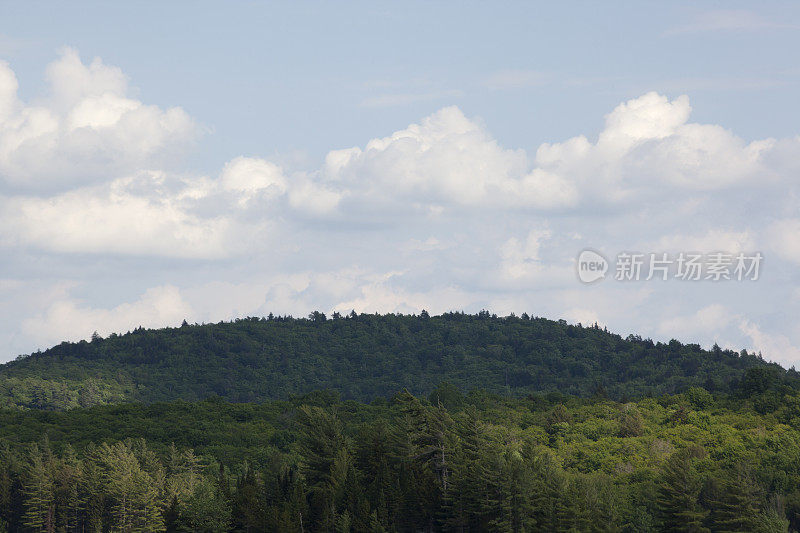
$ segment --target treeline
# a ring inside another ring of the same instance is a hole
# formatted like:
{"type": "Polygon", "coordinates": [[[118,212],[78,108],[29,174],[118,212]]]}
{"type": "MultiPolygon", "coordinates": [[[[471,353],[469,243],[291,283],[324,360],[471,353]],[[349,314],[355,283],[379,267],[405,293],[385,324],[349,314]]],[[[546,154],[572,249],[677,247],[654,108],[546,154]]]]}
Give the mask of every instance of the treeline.
{"type": "Polygon", "coordinates": [[[5,428],[0,443],[0,531],[408,531],[724,531],[779,532],[800,526],[800,397],[759,369],[752,369],[732,395],[714,395],[699,387],[681,394],[621,403],[596,396],[590,399],[551,394],[512,399],[476,391],[464,396],[454,385],[442,384],[423,400],[406,392],[368,404],[337,400],[329,392],[264,405],[230,404],[218,399],[192,404],[106,406],[56,413],[0,411],[4,428],[9,421],[24,435],[40,434],[32,443],[5,428]],[[180,414],[199,449],[170,444],[170,424],[180,414]],[[85,424],[110,412],[121,412],[124,420],[94,436],[85,424]],[[105,438],[126,427],[134,428],[125,440],[105,438]]]}
{"type": "Polygon", "coordinates": [[[0,378],[0,408],[9,408],[51,410],[56,409],[61,410],[122,402],[131,395],[129,388],[115,380],[100,380],[88,377],[80,381],[60,379],[52,379],[35,375],[28,375],[24,377],[12,377],[0,378]]]}
{"type": "Polygon", "coordinates": [[[726,392],[738,383],[747,368],[766,367],[780,374],[796,389],[800,384],[797,373],[763,361],[758,355],[715,348],[707,352],[695,344],[661,343],[631,335],[625,338],[596,327],[522,316],[497,317],[484,311],[476,315],[449,313],[440,316],[416,315],[325,315],[316,311],[307,318],[276,317],[248,318],[231,322],[137,331],[74,343],[65,343],[0,366],[0,407],[56,410],[127,401],[151,402],[180,400],[195,401],[215,395],[236,403],[283,399],[321,389],[338,390],[344,399],[368,401],[404,388],[415,394],[427,395],[441,381],[448,381],[464,392],[476,388],[508,396],[555,391],[578,396],[590,396],[599,390],[618,401],[679,392],[696,385],[713,392],[726,392]]]}
{"type": "Polygon", "coordinates": [[[206,473],[208,469],[190,449],[179,453],[174,446],[163,460],[150,450],[144,440],[132,440],[110,444],[89,445],[79,454],[67,444],[60,455],[54,454],[46,440],[42,444],[32,443],[23,454],[14,454],[6,448],[0,458],[0,531],[70,532],[101,531],[147,532],[162,531],[228,531],[231,523],[231,508],[226,498],[224,478],[215,479],[206,473]]]}

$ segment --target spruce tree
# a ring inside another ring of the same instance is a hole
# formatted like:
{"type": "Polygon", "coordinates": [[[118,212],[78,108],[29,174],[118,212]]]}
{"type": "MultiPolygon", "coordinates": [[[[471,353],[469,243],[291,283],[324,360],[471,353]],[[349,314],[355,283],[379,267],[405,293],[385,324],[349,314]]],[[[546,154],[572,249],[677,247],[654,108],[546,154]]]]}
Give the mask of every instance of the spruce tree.
{"type": "Polygon", "coordinates": [[[693,466],[692,459],[686,451],[673,453],[664,466],[657,500],[663,531],[679,533],[699,533],[709,531],[702,525],[708,512],[699,505],[698,498],[701,488],[701,484],[693,466]]]}
{"type": "Polygon", "coordinates": [[[37,444],[33,442],[28,449],[28,461],[25,467],[25,475],[23,479],[23,490],[25,501],[25,511],[23,517],[23,524],[35,532],[48,533],[55,530],[54,518],[55,514],[54,484],[48,452],[44,453],[37,444]]]}

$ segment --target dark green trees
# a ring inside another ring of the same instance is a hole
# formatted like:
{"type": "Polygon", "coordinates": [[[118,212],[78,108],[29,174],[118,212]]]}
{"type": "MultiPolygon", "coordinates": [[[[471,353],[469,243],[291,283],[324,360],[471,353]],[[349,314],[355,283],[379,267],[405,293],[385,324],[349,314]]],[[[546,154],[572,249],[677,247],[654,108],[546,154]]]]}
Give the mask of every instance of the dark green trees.
{"type": "Polygon", "coordinates": [[[709,531],[703,524],[709,511],[702,508],[699,502],[699,497],[702,486],[702,482],[695,469],[694,462],[699,451],[693,450],[684,450],[673,454],[665,463],[659,488],[657,503],[662,528],[664,532],[685,533],[700,533],[709,531]]]}
{"type": "Polygon", "coordinates": [[[765,416],[733,397],[677,395],[622,405],[606,399],[583,399],[554,395],[515,400],[483,393],[462,394],[451,390],[448,409],[437,395],[423,400],[407,392],[366,405],[321,393],[272,404],[229,404],[218,399],[195,403],[111,406],[57,413],[0,411],[0,531],[87,531],[321,532],[336,531],[403,532],[410,531],[592,532],[707,531],[786,532],[800,523],[800,473],[800,427],[793,426],[795,401],[788,397],[782,409],[765,416]],[[626,415],[634,418],[633,429],[622,430],[626,415]],[[115,441],[110,435],[148,436],[115,441]],[[31,444],[29,435],[52,435],[31,444]],[[683,407],[684,416],[674,420],[676,406],[683,407]],[[197,453],[186,447],[186,440],[198,446],[197,453]]]}
{"type": "Polygon", "coordinates": [[[316,389],[335,389],[345,398],[366,401],[391,395],[404,388],[423,397],[436,390],[442,403],[450,410],[450,393],[480,388],[496,394],[519,396],[539,392],[554,392],[587,397],[599,392],[613,399],[633,399],[683,391],[692,386],[709,388],[709,392],[737,390],[769,410],[785,389],[797,390],[800,385],[798,374],[767,363],[752,354],[723,350],[711,352],[675,341],[665,344],[633,336],[624,338],[593,327],[584,327],[539,318],[448,313],[440,316],[347,314],[328,317],[317,311],[305,318],[276,317],[239,319],[233,322],[150,330],[143,329],[90,342],[65,343],[0,366],[0,407],[54,410],[133,400],[150,403],[175,400],[196,401],[215,395],[236,402],[261,402],[305,394],[316,389]],[[452,384],[450,391],[437,386],[444,380],[452,384]]]}

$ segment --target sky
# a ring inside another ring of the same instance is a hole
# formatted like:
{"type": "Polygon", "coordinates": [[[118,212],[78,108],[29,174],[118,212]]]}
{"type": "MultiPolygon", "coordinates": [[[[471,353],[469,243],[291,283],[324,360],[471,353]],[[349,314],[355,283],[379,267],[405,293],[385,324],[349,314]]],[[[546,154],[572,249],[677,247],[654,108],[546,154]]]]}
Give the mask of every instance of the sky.
{"type": "Polygon", "coordinates": [[[144,327],[164,327],[270,314],[304,316],[313,311],[404,313],[460,311],[527,314],[603,326],[618,333],[755,351],[788,367],[800,359],[800,162],[800,4],[787,2],[403,2],[213,2],[33,2],[0,2],[0,362],[60,343],[144,327]],[[588,249],[607,262],[605,277],[583,283],[578,256],[588,249]],[[681,279],[679,257],[700,256],[701,279],[681,279]],[[644,257],[640,279],[622,271],[625,256],[644,257]],[[668,271],[649,276],[653,257],[667,259],[668,271]],[[745,276],[733,269],[738,259],[751,261],[745,276]],[[718,280],[712,271],[714,260],[727,274],[718,280]]]}

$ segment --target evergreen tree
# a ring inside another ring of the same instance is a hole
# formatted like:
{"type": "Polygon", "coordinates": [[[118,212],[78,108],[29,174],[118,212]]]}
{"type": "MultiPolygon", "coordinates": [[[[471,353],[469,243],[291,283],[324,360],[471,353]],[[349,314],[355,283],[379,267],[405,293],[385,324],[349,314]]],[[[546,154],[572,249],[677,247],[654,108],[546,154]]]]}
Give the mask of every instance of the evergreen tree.
{"type": "Polygon", "coordinates": [[[28,449],[28,461],[26,465],[23,486],[25,501],[24,525],[36,532],[49,533],[55,530],[55,506],[54,485],[49,450],[44,451],[34,442],[28,449]]]}
{"type": "Polygon", "coordinates": [[[497,510],[497,517],[490,522],[491,528],[499,531],[511,533],[522,533],[536,530],[537,525],[533,497],[536,490],[536,481],[531,467],[532,457],[519,450],[511,448],[506,450],[501,459],[495,480],[495,485],[498,489],[496,499],[491,506],[497,510]]]}
{"type": "Polygon", "coordinates": [[[711,521],[713,532],[732,533],[743,531],[754,531],[759,511],[759,500],[757,483],[749,475],[740,472],[724,479],[716,498],[712,503],[711,521]]]}
{"type": "Polygon", "coordinates": [[[316,512],[316,517],[323,529],[332,530],[336,525],[340,514],[346,510],[343,506],[346,489],[346,484],[352,465],[349,443],[343,433],[341,422],[336,416],[325,411],[319,407],[302,406],[298,411],[298,419],[301,425],[303,437],[301,443],[304,461],[303,472],[307,481],[312,511],[316,512]]]}
{"type": "Polygon", "coordinates": [[[657,503],[664,532],[687,533],[697,533],[709,531],[703,525],[704,519],[708,513],[699,504],[698,499],[701,487],[701,483],[693,466],[692,457],[685,451],[673,453],[667,461],[663,468],[657,503]]]}

